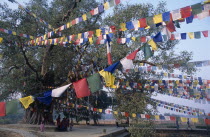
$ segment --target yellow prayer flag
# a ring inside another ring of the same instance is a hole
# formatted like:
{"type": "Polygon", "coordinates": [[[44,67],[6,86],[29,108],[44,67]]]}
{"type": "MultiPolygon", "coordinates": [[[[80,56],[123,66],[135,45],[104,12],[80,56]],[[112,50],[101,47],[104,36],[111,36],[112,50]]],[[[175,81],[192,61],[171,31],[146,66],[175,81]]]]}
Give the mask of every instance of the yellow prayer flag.
{"type": "Polygon", "coordinates": [[[210,0],[206,0],[205,2],[204,0],[204,4],[210,3],[210,0]]]}
{"type": "Polygon", "coordinates": [[[153,39],[149,40],[148,44],[152,47],[152,50],[157,50],[157,46],[153,39]]]}
{"type": "Polygon", "coordinates": [[[85,14],[83,14],[82,17],[85,22],[87,19],[87,15],[85,14]]]}
{"type": "Polygon", "coordinates": [[[3,38],[1,36],[0,38],[0,43],[4,42],[3,41],[3,38]]]}
{"type": "Polygon", "coordinates": [[[157,24],[163,22],[162,15],[163,14],[157,14],[159,15],[155,15],[153,18],[155,24],[157,24]]]}
{"type": "Polygon", "coordinates": [[[102,110],[102,109],[98,109],[98,110],[101,114],[102,110]]]}
{"type": "Polygon", "coordinates": [[[12,32],[13,35],[17,35],[17,33],[13,31],[12,32]]]}
{"type": "Polygon", "coordinates": [[[35,38],[33,36],[29,36],[31,40],[32,39],[35,38]]]}
{"type": "Polygon", "coordinates": [[[70,28],[70,22],[67,23],[67,28],[70,28]]]}
{"type": "Polygon", "coordinates": [[[30,104],[34,102],[34,100],[32,96],[26,96],[28,97],[21,98],[19,99],[22,104],[26,110],[28,108],[30,104]]]}
{"type": "Polygon", "coordinates": [[[155,119],[158,120],[160,119],[160,116],[159,115],[155,115],[155,119]]]}
{"type": "Polygon", "coordinates": [[[194,123],[198,123],[198,118],[191,118],[191,121],[194,123]]]}
{"type": "Polygon", "coordinates": [[[134,41],[136,41],[136,37],[134,37],[130,38],[134,41]]]}
{"type": "Polygon", "coordinates": [[[123,31],[127,30],[126,25],[125,23],[120,23],[121,32],[122,31],[123,31]]]}
{"type": "Polygon", "coordinates": [[[102,70],[100,71],[99,72],[99,73],[104,79],[107,87],[116,88],[115,84],[114,86],[115,76],[113,76],[110,72],[102,70]]]}
{"type": "Polygon", "coordinates": [[[174,92],[171,90],[169,90],[169,93],[172,94],[174,92]]]}
{"type": "Polygon", "coordinates": [[[116,116],[118,113],[117,111],[113,111],[113,112],[116,116]]]}
{"type": "Polygon", "coordinates": [[[194,32],[189,32],[188,35],[190,39],[194,39],[194,32]]]}
{"type": "Polygon", "coordinates": [[[82,33],[79,33],[78,35],[78,39],[81,39],[82,33]]]}
{"type": "Polygon", "coordinates": [[[181,122],[187,122],[187,118],[185,117],[181,117],[181,122]]]}
{"type": "Polygon", "coordinates": [[[87,38],[89,39],[89,43],[92,44],[93,44],[93,38],[91,37],[92,38],[87,38]]]}
{"type": "Polygon", "coordinates": [[[109,2],[105,2],[104,4],[104,8],[105,10],[109,9],[109,2]]]}
{"type": "Polygon", "coordinates": [[[148,27],[145,27],[145,29],[150,29],[150,26],[146,26],[148,27]]]}
{"type": "Polygon", "coordinates": [[[135,118],[136,116],[136,114],[134,113],[132,113],[132,117],[135,118]]]}
{"type": "Polygon", "coordinates": [[[101,35],[101,29],[97,29],[96,31],[96,35],[97,37],[101,35]]]}

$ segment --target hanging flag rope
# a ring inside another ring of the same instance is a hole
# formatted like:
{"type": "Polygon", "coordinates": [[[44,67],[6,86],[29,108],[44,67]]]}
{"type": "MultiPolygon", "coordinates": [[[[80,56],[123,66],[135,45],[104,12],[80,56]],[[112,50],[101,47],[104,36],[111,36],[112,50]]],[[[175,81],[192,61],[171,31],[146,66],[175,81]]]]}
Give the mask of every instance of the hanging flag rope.
{"type": "Polygon", "coordinates": [[[37,15],[33,13],[28,9],[23,6],[15,0],[8,0],[13,3],[13,2],[19,5],[17,6],[22,10],[23,10],[27,13],[35,18],[37,18],[35,19],[41,23],[46,24],[44,25],[48,26],[49,29],[53,29],[52,26],[53,25],[51,25],[44,20],[38,17],[37,16],[37,15]]]}
{"type": "MultiPolygon", "coordinates": [[[[0,32],[2,32],[12,35],[19,36],[30,39],[34,39],[34,37],[30,35],[26,34],[21,34],[23,33],[19,34],[16,34],[18,33],[14,31],[1,28],[0,27],[0,32]]],[[[2,42],[1,40],[0,42],[2,42]]]]}

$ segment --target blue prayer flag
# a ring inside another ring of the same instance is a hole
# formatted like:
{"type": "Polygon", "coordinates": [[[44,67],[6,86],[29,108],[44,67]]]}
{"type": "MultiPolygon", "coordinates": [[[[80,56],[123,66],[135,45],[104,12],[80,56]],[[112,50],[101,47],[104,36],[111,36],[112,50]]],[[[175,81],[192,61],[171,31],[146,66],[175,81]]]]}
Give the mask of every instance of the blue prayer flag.
{"type": "Polygon", "coordinates": [[[153,38],[154,41],[157,42],[163,42],[162,36],[160,32],[156,34],[153,38]]]}
{"type": "Polygon", "coordinates": [[[132,21],[130,21],[126,23],[126,28],[129,30],[134,29],[134,25],[133,25],[132,21]]]}
{"type": "Polygon", "coordinates": [[[188,24],[193,22],[194,15],[193,17],[193,15],[191,16],[186,18],[186,23],[188,24]]]}
{"type": "Polygon", "coordinates": [[[163,21],[170,21],[170,12],[166,12],[162,14],[163,21]]]}
{"type": "Polygon", "coordinates": [[[120,62],[120,61],[117,62],[108,67],[103,70],[106,71],[107,71],[111,73],[115,73],[114,72],[116,68],[120,62]]]}
{"type": "Polygon", "coordinates": [[[186,39],[186,35],[187,37],[186,33],[181,33],[181,39],[186,39]]]}

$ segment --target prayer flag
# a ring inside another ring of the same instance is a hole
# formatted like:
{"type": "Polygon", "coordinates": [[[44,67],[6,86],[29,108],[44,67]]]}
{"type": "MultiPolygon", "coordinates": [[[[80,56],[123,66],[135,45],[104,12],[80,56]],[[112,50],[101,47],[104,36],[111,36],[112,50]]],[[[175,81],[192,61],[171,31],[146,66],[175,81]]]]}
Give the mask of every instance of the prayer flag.
{"type": "Polygon", "coordinates": [[[181,122],[187,122],[187,118],[185,117],[181,117],[181,122]]]}
{"type": "Polygon", "coordinates": [[[191,16],[186,18],[186,23],[188,24],[193,22],[194,16],[193,15],[191,16]]]}
{"type": "Polygon", "coordinates": [[[119,61],[106,68],[103,70],[111,73],[115,73],[114,72],[120,62],[119,61]]]}
{"type": "Polygon", "coordinates": [[[208,37],[208,31],[202,31],[204,37],[208,37]]]}
{"type": "Polygon", "coordinates": [[[82,17],[85,22],[87,19],[87,15],[85,14],[83,14],[82,17]]]}
{"type": "Polygon", "coordinates": [[[153,39],[152,39],[148,41],[148,43],[152,48],[152,50],[157,50],[157,46],[153,39]]]}
{"type": "Polygon", "coordinates": [[[181,17],[180,9],[176,9],[178,10],[173,10],[171,13],[173,21],[180,19],[181,17]]]}
{"type": "Polygon", "coordinates": [[[190,6],[186,6],[188,7],[181,8],[181,12],[182,18],[186,18],[191,16],[191,7],[190,6]]]}
{"type": "Polygon", "coordinates": [[[131,60],[135,59],[136,55],[139,50],[138,48],[137,50],[136,50],[124,58],[120,61],[124,69],[124,70],[133,69],[134,65],[133,66],[133,61],[131,60]]]}
{"type": "Polygon", "coordinates": [[[195,4],[191,6],[193,16],[194,15],[196,15],[202,12],[202,4],[200,3],[196,4],[195,4]]]}
{"type": "Polygon", "coordinates": [[[99,73],[104,79],[105,82],[107,87],[116,88],[116,86],[114,84],[115,78],[111,73],[107,71],[101,70],[99,73]]]}
{"type": "Polygon", "coordinates": [[[170,120],[173,121],[177,120],[176,119],[176,117],[172,116],[170,116],[170,120]]]}
{"type": "Polygon", "coordinates": [[[146,114],[140,114],[141,116],[141,118],[146,118],[145,115],[146,114]]]}
{"type": "Polygon", "coordinates": [[[197,13],[197,18],[200,20],[205,18],[208,17],[209,17],[210,13],[210,11],[204,11],[202,12],[198,14],[197,13]]]}
{"type": "Polygon", "coordinates": [[[153,38],[154,42],[163,42],[162,36],[160,32],[156,34],[153,38]]]}
{"type": "Polygon", "coordinates": [[[166,12],[162,14],[163,21],[170,21],[170,12],[166,12]]]}
{"type": "Polygon", "coordinates": [[[191,121],[194,123],[198,123],[198,118],[191,118],[191,121]]]}
{"type": "Polygon", "coordinates": [[[146,17],[146,22],[148,26],[153,26],[154,25],[153,16],[149,16],[151,17],[146,17]]]}
{"type": "Polygon", "coordinates": [[[118,5],[120,2],[120,0],[115,0],[115,4],[118,5]]]}
{"type": "Polygon", "coordinates": [[[122,31],[128,30],[126,28],[126,24],[124,23],[120,23],[121,32],[122,31]]]}
{"type": "Polygon", "coordinates": [[[136,116],[136,114],[134,113],[132,113],[132,117],[135,118],[136,116]]]}
{"type": "Polygon", "coordinates": [[[163,22],[162,14],[157,14],[159,15],[154,15],[153,19],[155,24],[157,24],[163,22]]]}
{"type": "Polygon", "coordinates": [[[136,50],[127,56],[126,57],[127,59],[134,60],[138,51],[140,50],[138,49],[136,50]]]}
{"type": "Polygon", "coordinates": [[[101,29],[97,29],[96,31],[96,35],[98,38],[101,34],[101,29]]]}
{"type": "Polygon", "coordinates": [[[139,20],[140,24],[140,28],[144,28],[147,27],[146,18],[142,18],[140,19],[139,20]]]}
{"type": "Polygon", "coordinates": [[[101,5],[98,7],[99,13],[102,13],[104,11],[104,7],[105,6],[101,5]]]}
{"type": "Polygon", "coordinates": [[[146,41],[146,37],[144,36],[140,38],[140,41],[143,43],[147,42],[146,41]]]}
{"type": "Polygon", "coordinates": [[[160,116],[159,115],[155,115],[155,120],[159,120],[160,118],[160,116]]]}
{"type": "Polygon", "coordinates": [[[43,93],[45,95],[42,97],[37,97],[36,99],[40,102],[46,105],[50,105],[52,101],[52,91],[50,90],[51,91],[47,91],[43,93]]]}
{"type": "Polygon", "coordinates": [[[108,10],[109,8],[109,2],[105,2],[104,5],[105,10],[108,10]]]}
{"type": "Polygon", "coordinates": [[[194,32],[194,35],[195,39],[200,39],[201,37],[201,32],[199,30],[198,32],[194,32]]]}
{"type": "Polygon", "coordinates": [[[190,39],[194,39],[194,33],[193,32],[189,32],[188,35],[190,39]]]}
{"type": "Polygon", "coordinates": [[[82,98],[83,97],[90,96],[91,92],[90,94],[90,91],[88,87],[87,80],[88,79],[84,78],[80,80],[73,83],[74,88],[76,93],[77,98],[82,98]]]}
{"type": "Polygon", "coordinates": [[[164,116],[166,121],[167,119],[169,121],[170,120],[170,116],[164,116]]]}
{"type": "Polygon", "coordinates": [[[7,115],[6,114],[5,106],[5,102],[0,102],[0,117],[7,115]]]}
{"type": "Polygon", "coordinates": [[[98,7],[94,9],[94,14],[92,15],[95,15],[99,13],[99,11],[98,7]]]}
{"type": "Polygon", "coordinates": [[[32,96],[26,96],[28,97],[21,98],[19,99],[22,104],[26,110],[28,108],[30,104],[34,102],[34,100],[32,96]]]}
{"type": "Polygon", "coordinates": [[[141,49],[144,53],[144,55],[146,60],[152,56],[153,56],[153,54],[151,50],[149,45],[148,44],[144,45],[141,49]]]}
{"type": "Polygon", "coordinates": [[[3,41],[3,38],[1,36],[0,39],[0,45],[3,41]]]}
{"type": "Polygon", "coordinates": [[[110,0],[109,3],[110,7],[113,7],[115,4],[114,0],[110,0]]]}
{"type": "Polygon", "coordinates": [[[87,78],[88,84],[91,92],[93,93],[101,89],[102,89],[103,85],[102,87],[100,76],[99,73],[96,73],[87,78]]]}
{"type": "Polygon", "coordinates": [[[17,100],[11,100],[13,101],[6,102],[6,115],[11,114],[16,114],[17,112],[18,107],[18,103],[17,100]]]}
{"type": "Polygon", "coordinates": [[[68,85],[63,86],[52,90],[52,95],[50,96],[54,97],[58,97],[62,96],[60,95],[64,93],[63,92],[72,84],[68,84],[68,85]]]}
{"type": "Polygon", "coordinates": [[[172,32],[176,31],[174,24],[171,20],[170,22],[167,23],[166,26],[169,31],[172,32]]]}
{"type": "Polygon", "coordinates": [[[111,39],[108,34],[106,34],[107,42],[106,41],[107,50],[107,54],[108,64],[111,65],[112,63],[111,50],[111,39]]]}
{"type": "Polygon", "coordinates": [[[128,21],[130,22],[126,22],[126,28],[129,30],[134,29],[134,25],[133,25],[132,21],[128,21]]]}
{"type": "Polygon", "coordinates": [[[186,39],[186,33],[181,33],[181,39],[186,39]]]}
{"type": "Polygon", "coordinates": [[[134,22],[133,20],[134,29],[137,30],[141,27],[140,26],[139,20],[135,20],[134,22]]]}

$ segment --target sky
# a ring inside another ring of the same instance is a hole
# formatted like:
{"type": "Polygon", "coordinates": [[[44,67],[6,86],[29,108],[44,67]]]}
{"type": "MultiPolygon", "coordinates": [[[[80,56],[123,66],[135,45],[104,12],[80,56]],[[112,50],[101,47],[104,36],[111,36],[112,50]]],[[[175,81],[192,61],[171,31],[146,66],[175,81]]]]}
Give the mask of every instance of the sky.
{"type": "MultiPolygon", "coordinates": [[[[210,37],[206,38],[202,37],[201,39],[194,39],[180,40],[180,43],[176,45],[176,47],[175,52],[179,52],[185,50],[190,51],[188,52],[193,52],[193,57],[192,61],[197,61],[210,60],[210,37]]],[[[194,32],[199,31],[210,30],[210,17],[208,17],[202,20],[194,19],[193,23],[189,24],[183,23],[181,23],[181,28],[176,30],[178,33],[189,32],[194,32]]],[[[170,103],[174,103],[182,105],[186,105],[194,107],[202,108],[203,109],[208,113],[210,112],[210,104],[196,103],[194,101],[190,100],[182,99],[174,97],[170,97],[165,95],[162,95],[158,94],[158,96],[153,96],[154,98],[162,100],[167,102],[170,101],[170,103]]],[[[165,0],[167,3],[166,8],[170,11],[178,9],[187,6],[202,2],[202,0],[165,0]]],[[[205,79],[206,79],[210,80],[210,66],[198,68],[201,70],[196,73],[196,75],[205,79]]],[[[138,3],[146,3],[148,2],[157,5],[157,3],[161,0],[122,0],[123,3],[133,4],[138,3]]],[[[9,7],[14,9],[18,8],[18,6],[9,2],[7,1],[9,0],[1,0],[0,3],[6,2],[9,6],[9,7]]],[[[17,0],[19,3],[24,5],[24,2],[30,1],[28,0],[17,0]]],[[[164,112],[169,112],[163,108],[159,108],[158,111],[166,113],[164,112]]],[[[111,12],[112,8],[108,9],[110,10],[104,12],[111,12]]],[[[103,0],[98,0],[98,1],[103,3],[103,0]]],[[[176,114],[180,114],[181,113],[172,112],[176,114]]]]}

